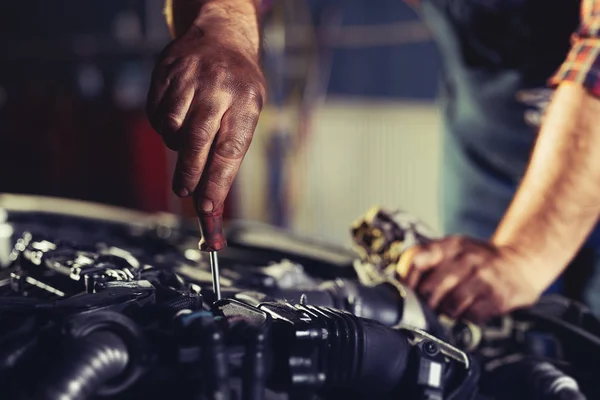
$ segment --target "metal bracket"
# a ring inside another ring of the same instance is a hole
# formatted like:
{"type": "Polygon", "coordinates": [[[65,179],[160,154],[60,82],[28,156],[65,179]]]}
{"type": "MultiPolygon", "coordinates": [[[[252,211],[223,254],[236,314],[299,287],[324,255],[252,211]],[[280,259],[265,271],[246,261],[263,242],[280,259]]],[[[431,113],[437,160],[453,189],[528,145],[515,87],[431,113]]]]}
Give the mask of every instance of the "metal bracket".
{"type": "Polygon", "coordinates": [[[470,369],[470,360],[467,354],[459,349],[443,341],[421,329],[410,326],[401,323],[393,327],[393,329],[404,331],[407,335],[411,344],[413,345],[417,345],[425,340],[433,342],[437,344],[442,354],[464,365],[465,369],[470,369]]]}

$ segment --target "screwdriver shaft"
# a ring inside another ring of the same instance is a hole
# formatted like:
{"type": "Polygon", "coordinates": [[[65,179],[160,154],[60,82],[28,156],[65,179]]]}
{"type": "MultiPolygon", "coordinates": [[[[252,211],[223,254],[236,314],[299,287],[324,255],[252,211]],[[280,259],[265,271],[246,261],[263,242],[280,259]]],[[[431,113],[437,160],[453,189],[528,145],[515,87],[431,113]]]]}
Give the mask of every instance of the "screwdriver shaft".
{"type": "Polygon", "coordinates": [[[215,251],[209,251],[209,255],[211,270],[212,277],[213,289],[217,301],[221,300],[220,276],[219,266],[217,252],[215,251]]]}

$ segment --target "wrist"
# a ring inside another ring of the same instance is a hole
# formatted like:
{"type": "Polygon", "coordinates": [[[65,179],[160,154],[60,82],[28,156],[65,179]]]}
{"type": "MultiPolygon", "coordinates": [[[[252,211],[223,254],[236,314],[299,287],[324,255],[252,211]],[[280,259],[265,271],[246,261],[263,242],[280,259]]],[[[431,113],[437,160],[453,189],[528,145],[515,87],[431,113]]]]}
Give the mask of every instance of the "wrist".
{"type": "Polygon", "coordinates": [[[191,25],[200,31],[204,37],[214,43],[218,43],[229,48],[234,48],[243,53],[254,61],[258,61],[260,46],[260,38],[258,20],[258,2],[251,0],[209,0],[204,3],[200,12],[191,25]]]}
{"type": "Polygon", "coordinates": [[[492,243],[498,250],[502,258],[506,259],[510,264],[520,269],[521,277],[527,281],[534,290],[540,294],[550,286],[560,275],[566,266],[558,258],[529,246],[526,242],[515,238],[517,240],[500,240],[493,238],[492,243]]]}

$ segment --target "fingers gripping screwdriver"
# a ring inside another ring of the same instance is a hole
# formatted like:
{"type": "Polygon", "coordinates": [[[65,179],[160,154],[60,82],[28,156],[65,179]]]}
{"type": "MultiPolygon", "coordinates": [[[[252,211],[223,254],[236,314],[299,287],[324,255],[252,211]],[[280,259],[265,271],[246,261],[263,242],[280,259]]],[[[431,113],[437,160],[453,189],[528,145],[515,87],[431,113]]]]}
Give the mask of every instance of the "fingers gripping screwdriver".
{"type": "Polygon", "coordinates": [[[199,249],[204,252],[208,252],[209,256],[214,294],[217,300],[221,300],[220,275],[217,252],[222,249],[227,245],[223,229],[223,205],[221,205],[208,214],[198,208],[199,200],[195,198],[194,203],[198,217],[201,236],[199,243],[199,249]]]}

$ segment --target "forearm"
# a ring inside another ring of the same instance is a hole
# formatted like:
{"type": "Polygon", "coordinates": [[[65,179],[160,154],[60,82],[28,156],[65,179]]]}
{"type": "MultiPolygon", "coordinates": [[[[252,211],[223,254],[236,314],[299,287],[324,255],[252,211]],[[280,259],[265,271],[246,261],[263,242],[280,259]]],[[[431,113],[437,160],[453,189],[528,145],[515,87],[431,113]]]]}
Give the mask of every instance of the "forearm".
{"type": "Polygon", "coordinates": [[[230,43],[253,56],[257,56],[260,47],[259,26],[258,19],[261,0],[166,0],[165,9],[165,15],[172,34],[175,38],[186,32],[192,27],[196,27],[208,38],[212,37],[224,43],[230,43]]]}
{"type": "Polygon", "coordinates": [[[547,112],[528,170],[512,203],[492,239],[495,244],[512,249],[527,260],[531,267],[549,272],[543,275],[546,281],[556,278],[573,257],[595,225],[600,214],[600,99],[591,95],[581,86],[566,83],[559,87],[547,112]]]}

